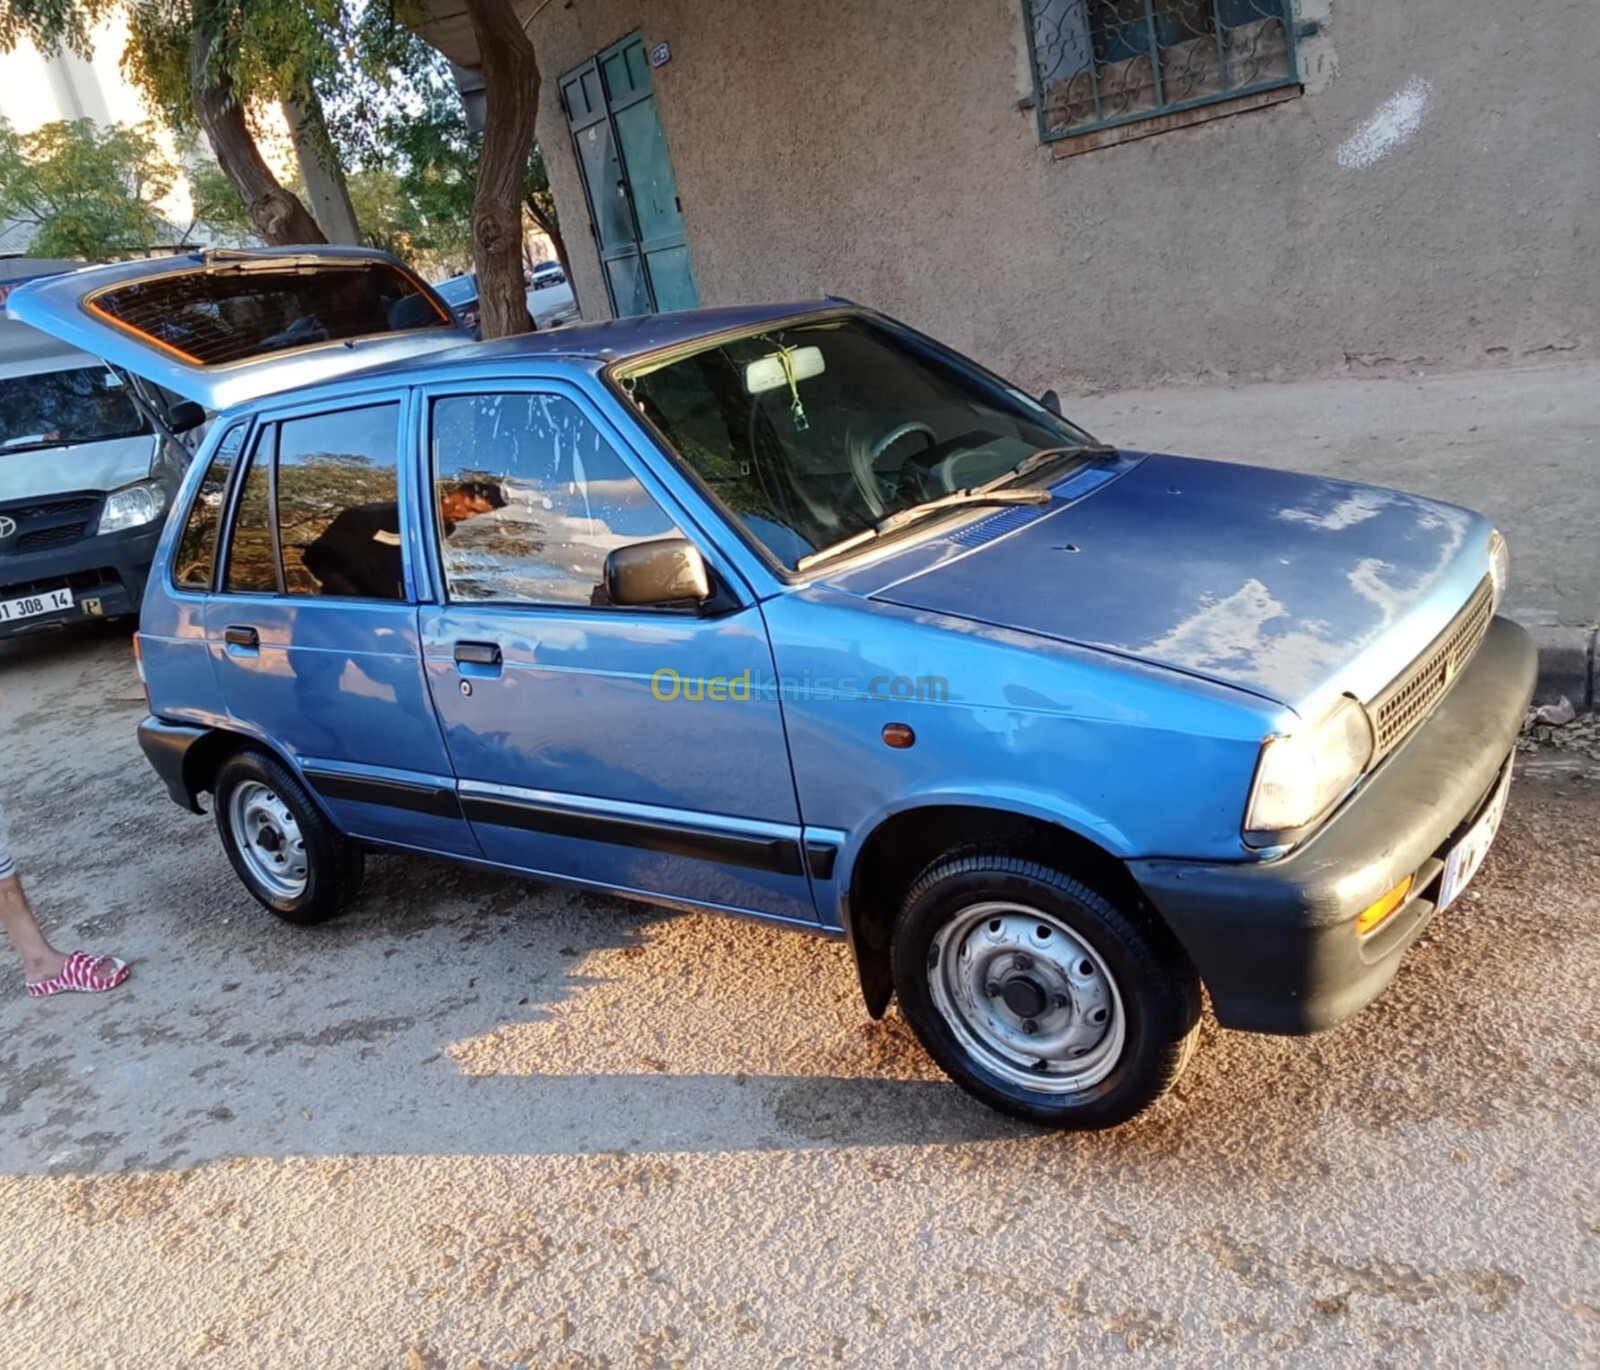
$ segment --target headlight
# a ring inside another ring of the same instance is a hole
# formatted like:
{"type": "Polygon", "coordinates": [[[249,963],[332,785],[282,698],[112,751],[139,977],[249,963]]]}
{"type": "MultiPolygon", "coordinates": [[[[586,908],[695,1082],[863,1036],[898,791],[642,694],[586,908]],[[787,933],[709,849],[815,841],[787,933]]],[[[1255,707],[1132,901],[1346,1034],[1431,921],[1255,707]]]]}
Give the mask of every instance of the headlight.
{"type": "Polygon", "coordinates": [[[1503,599],[1509,579],[1509,551],[1507,541],[1498,530],[1493,530],[1489,540],[1489,570],[1492,583],[1492,596],[1493,608],[1497,611],[1503,599]]]}
{"type": "Polygon", "coordinates": [[[167,497],[164,488],[159,483],[147,482],[126,487],[110,494],[104,505],[97,530],[98,534],[106,534],[146,525],[160,517],[166,508],[167,497]]]}
{"type": "Polygon", "coordinates": [[[1331,808],[1366,770],[1374,751],[1374,733],[1365,707],[1347,696],[1317,724],[1294,734],[1269,738],[1263,745],[1246,817],[1247,834],[1266,839],[1292,833],[1313,823],[1331,808]]]}

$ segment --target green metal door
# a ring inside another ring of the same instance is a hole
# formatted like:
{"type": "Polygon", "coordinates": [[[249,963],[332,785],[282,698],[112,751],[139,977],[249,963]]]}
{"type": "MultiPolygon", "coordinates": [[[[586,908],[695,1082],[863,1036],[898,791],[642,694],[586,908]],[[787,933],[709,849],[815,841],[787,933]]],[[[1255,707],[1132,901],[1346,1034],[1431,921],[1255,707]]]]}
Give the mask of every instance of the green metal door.
{"type": "Polygon", "coordinates": [[[643,37],[637,32],[561,78],[561,92],[583,177],[594,232],[614,313],[621,316],[695,307],[699,301],[672,166],[659,118],[643,37]]]}

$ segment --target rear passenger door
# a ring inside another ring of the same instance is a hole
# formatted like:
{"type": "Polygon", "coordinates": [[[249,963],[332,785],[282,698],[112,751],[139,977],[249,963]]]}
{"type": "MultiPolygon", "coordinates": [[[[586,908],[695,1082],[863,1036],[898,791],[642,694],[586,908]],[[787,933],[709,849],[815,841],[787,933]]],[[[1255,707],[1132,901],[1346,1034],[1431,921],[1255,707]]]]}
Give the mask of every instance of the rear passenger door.
{"type": "Polygon", "coordinates": [[[258,424],[244,468],[237,479],[214,591],[206,606],[206,635],[223,701],[234,721],[291,755],[339,825],[355,836],[448,853],[478,855],[478,848],[459,810],[451,768],[423,674],[405,536],[412,517],[398,460],[407,400],[401,394],[365,397],[338,408],[278,412],[258,424]]]}

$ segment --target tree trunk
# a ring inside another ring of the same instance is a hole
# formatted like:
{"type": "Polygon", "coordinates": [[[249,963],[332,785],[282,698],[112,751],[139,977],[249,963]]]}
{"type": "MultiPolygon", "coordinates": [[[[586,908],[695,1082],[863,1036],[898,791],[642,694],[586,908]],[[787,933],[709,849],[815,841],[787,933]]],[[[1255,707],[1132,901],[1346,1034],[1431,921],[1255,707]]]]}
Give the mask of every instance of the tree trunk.
{"type": "Polygon", "coordinates": [[[464,0],[481,56],[486,103],[486,123],[479,163],[473,214],[474,263],[477,275],[482,335],[485,339],[524,333],[533,325],[527,309],[522,260],[522,191],[536,131],[540,78],[535,52],[509,0],[464,0]]]}
{"type": "Polygon", "coordinates": [[[282,108],[292,134],[297,161],[311,211],[329,242],[359,246],[364,242],[350,198],[344,171],[328,132],[320,100],[315,89],[308,86],[302,94],[282,100],[282,108]]]}
{"type": "Polygon", "coordinates": [[[537,228],[550,238],[563,272],[570,284],[572,275],[566,246],[558,224],[542,212],[530,195],[525,201],[527,212],[537,228]]]}
{"type": "Polygon", "coordinates": [[[232,79],[221,62],[214,60],[214,50],[228,41],[218,0],[192,0],[193,29],[190,52],[190,84],[196,115],[221,167],[248,210],[258,233],[270,246],[328,241],[300,201],[280,185],[262,158],[246,121],[245,110],[235,95],[232,79]]]}

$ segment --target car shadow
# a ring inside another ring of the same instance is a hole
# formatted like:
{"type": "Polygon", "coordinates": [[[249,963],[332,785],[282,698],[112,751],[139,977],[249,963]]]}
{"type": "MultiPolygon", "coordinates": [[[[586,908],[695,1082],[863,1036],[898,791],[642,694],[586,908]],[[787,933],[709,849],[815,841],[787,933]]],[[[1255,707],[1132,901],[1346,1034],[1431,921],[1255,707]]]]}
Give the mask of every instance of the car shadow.
{"type": "Polygon", "coordinates": [[[149,785],[125,795],[115,786],[100,818],[117,863],[75,861],[32,832],[23,868],[40,872],[41,908],[84,944],[113,946],[136,964],[133,979],[114,995],[28,1002],[13,968],[0,969],[0,1174],[62,1174],[178,1170],[237,1158],[757,1153],[896,1148],[961,1153],[964,1164],[1059,1164],[1065,1173],[1187,1166],[1218,1191],[1266,1171],[1309,1184],[1317,1161],[1310,1133],[1330,1114],[1371,1133],[1438,1120],[1476,1128],[1534,1109],[1593,1107],[1597,1081],[1556,1000],[1539,990],[1570,961],[1570,941],[1585,931],[1522,921],[1523,890],[1579,882],[1593,847],[1578,810],[1560,823],[1513,804],[1505,835],[1466,903],[1413,954],[1389,994],[1350,1024],[1309,1040],[1223,1033],[1208,1015],[1196,1060],[1175,1091],[1132,1125],[1102,1134],[1049,1134],[990,1112],[942,1077],[897,1015],[867,1020],[846,947],[798,931],[706,915],[684,914],[412,858],[374,859],[360,904],[341,920],[307,929],[270,919],[241,890],[203,819],[142,816],[149,785]],[[1436,1088],[1441,1072],[1467,1079],[1484,1058],[1500,1066],[1474,1093],[1436,1088]],[[1304,1127],[1259,1127],[1266,1116],[1304,1118],[1304,1127]],[[1503,954],[1515,930],[1518,957],[1503,954]]]}

